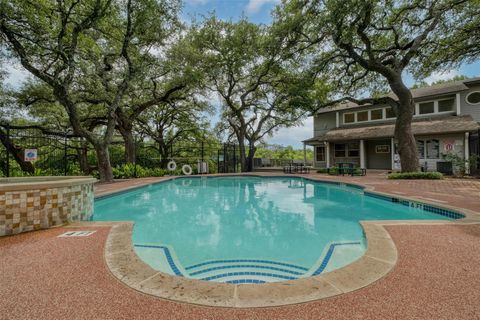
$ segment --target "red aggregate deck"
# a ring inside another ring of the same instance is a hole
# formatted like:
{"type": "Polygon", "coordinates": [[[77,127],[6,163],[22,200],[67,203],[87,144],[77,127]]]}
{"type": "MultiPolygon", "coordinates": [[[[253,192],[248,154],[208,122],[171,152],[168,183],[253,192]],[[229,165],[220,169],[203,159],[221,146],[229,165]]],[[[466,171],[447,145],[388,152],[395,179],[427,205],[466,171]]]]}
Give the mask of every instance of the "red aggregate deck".
{"type": "Polygon", "coordinates": [[[387,227],[398,249],[399,259],[393,271],[384,278],[365,288],[343,295],[300,305],[258,309],[229,309],[202,307],[163,300],[141,294],[127,287],[115,279],[106,268],[103,258],[104,246],[109,227],[95,227],[98,233],[86,238],[57,238],[56,236],[70,229],[63,228],[53,229],[0,238],[0,319],[480,319],[480,225],[434,225],[428,226],[391,226],[387,227]]]}

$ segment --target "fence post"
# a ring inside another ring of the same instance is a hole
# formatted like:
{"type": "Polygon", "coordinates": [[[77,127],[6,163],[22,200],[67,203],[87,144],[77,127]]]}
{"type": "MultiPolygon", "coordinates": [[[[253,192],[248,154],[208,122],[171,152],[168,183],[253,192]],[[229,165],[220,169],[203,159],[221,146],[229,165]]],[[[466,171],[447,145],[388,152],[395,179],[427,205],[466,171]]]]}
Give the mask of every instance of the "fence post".
{"type": "MultiPolygon", "coordinates": [[[[8,178],[10,175],[9,155],[9,151],[8,148],[5,148],[6,152],[6,177],[8,178]]],[[[10,141],[10,127],[8,123],[6,126],[6,135],[7,141],[10,141]]]]}
{"type": "Polygon", "coordinates": [[[235,149],[237,149],[236,145],[235,147],[235,142],[233,145],[233,173],[237,173],[237,164],[235,152],[235,149]]]}
{"type": "Polygon", "coordinates": [[[137,178],[137,138],[138,137],[134,136],[134,177],[137,178]]]}
{"type": "Polygon", "coordinates": [[[64,176],[67,176],[68,166],[68,152],[67,147],[68,149],[67,142],[67,134],[65,131],[64,138],[64,176]]]}
{"type": "Polygon", "coordinates": [[[204,161],[204,142],[202,139],[201,148],[201,158],[203,164],[204,161]]]}
{"type": "Polygon", "coordinates": [[[227,165],[226,161],[227,155],[227,146],[228,145],[224,144],[224,148],[223,161],[223,172],[226,173],[227,173],[227,165]]]}
{"type": "Polygon", "coordinates": [[[219,158],[220,151],[221,150],[217,149],[217,173],[220,173],[220,161],[219,163],[220,156],[219,158]]]}

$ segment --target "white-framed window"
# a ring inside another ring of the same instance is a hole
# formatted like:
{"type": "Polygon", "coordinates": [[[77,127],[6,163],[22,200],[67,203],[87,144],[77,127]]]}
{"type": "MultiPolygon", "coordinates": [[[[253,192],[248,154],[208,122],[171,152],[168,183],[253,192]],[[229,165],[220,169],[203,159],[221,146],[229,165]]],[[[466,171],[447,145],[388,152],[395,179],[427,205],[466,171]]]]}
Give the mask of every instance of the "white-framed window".
{"type": "Polygon", "coordinates": [[[383,109],[372,109],[374,110],[370,110],[370,120],[382,120],[383,118],[383,109]]]}
{"type": "Polygon", "coordinates": [[[446,112],[450,112],[455,111],[455,97],[450,97],[450,98],[439,100],[438,101],[438,113],[446,112]]]}
{"type": "Polygon", "coordinates": [[[359,157],[359,149],[360,149],[359,145],[359,141],[355,141],[357,142],[343,143],[335,143],[334,148],[334,154],[336,158],[349,157],[359,157]]]}
{"type": "Polygon", "coordinates": [[[347,144],[348,157],[359,157],[360,154],[359,149],[359,143],[357,140],[356,142],[352,142],[347,144]]]}
{"type": "Polygon", "coordinates": [[[425,141],[423,140],[417,140],[416,142],[417,148],[417,152],[419,159],[424,159],[425,157],[425,141]]]}
{"type": "Polygon", "coordinates": [[[325,161],[325,146],[317,146],[316,149],[316,161],[325,161]]]}
{"type": "Polygon", "coordinates": [[[418,105],[418,114],[420,115],[427,114],[431,114],[435,112],[435,105],[434,101],[428,101],[430,102],[426,102],[420,103],[418,105]]]}
{"type": "Polygon", "coordinates": [[[396,118],[395,112],[394,111],[392,107],[389,107],[385,109],[385,118],[387,119],[391,119],[396,118]]]}
{"type": "Polygon", "coordinates": [[[426,140],[426,155],[427,159],[439,159],[440,157],[440,155],[439,140],[435,139],[428,139],[430,140],[426,140]]]}
{"type": "Polygon", "coordinates": [[[357,112],[356,117],[357,115],[357,122],[365,122],[369,120],[369,111],[367,110],[363,111],[361,111],[357,112]]]}
{"type": "Polygon", "coordinates": [[[439,159],[440,157],[440,143],[438,139],[419,139],[416,141],[417,147],[417,151],[419,159],[439,159]]]}
{"type": "Polygon", "coordinates": [[[355,118],[355,113],[353,112],[351,113],[344,113],[344,123],[354,123],[356,121],[355,118]]]}
{"type": "Polygon", "coordinates": [[[471,105],[479,105],[480,103],[480,91],[474,91],[470,93],[465,98],[467,103],[471,105]]]}
{"type": "Polygon", "coordinates": [[[347,149],[346,148],[346,144],[341,144],[335,143],[334,148],[334,153],[335,157],[346,157],[346,153],[347,149]]]}
{"type": "MultiPolygon", "coordinates": [[[[385,107],[381,108],[366,110],[354,111],[343,113],[343,124],[349,124],[378,121],[387,120],[392,120],[396,118],[396,115],[392,107],[385,107]]],[[[455,96],[446,96],[439,99],[419,102],[415,103],[414,113],[414,117],[435,114],[451,113],[456,111],[456,103],[457,101],[455,96]]],[[[477,92],[473,92],[470,94],[478,93],[478,98],[474,96],[475,102],[477,98],[480,105],[480,91],[477,92]]]]}

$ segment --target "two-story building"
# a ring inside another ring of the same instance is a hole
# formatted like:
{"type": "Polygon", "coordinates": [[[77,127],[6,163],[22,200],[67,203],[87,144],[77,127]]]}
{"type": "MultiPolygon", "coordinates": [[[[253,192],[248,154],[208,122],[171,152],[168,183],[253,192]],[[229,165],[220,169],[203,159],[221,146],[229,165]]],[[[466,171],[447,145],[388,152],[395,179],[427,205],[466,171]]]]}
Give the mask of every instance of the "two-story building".
{"type": "MultiPolygon", "coordinates": [[[[331,167],[340,162],[346,162],[353,163],[362,168],[396,170],[401,169],[394,136],[395,114],[389,105],[359,105],[349,102],[345,102],[330,108],[323,109],[314,114],[314,136],[304,141],[304,145],[314,146],[314,167],[331,167]]],[[[420,165],[431,171],[437,169],[437,162],[442,161],[446,153],[455,153],[466,160],[473,153],[478,154],[479,150],[480,94],[480,78],[470,79],[440,84],[412,90],[415,106],[414,119],[412,125],[412,130],[416,140],[420,165]]]]}

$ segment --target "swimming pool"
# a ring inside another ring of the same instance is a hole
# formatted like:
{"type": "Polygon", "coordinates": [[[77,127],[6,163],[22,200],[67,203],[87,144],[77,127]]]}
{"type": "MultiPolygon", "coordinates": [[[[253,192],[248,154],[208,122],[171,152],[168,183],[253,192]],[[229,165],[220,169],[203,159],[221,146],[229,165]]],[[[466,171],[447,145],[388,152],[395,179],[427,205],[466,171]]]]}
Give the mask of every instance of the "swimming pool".
{"type": "Polygon", "coordinates": [[[414,220],[428,219],[443,220],[461,217],[450,211],[366,193],[360,188],[343,184],[319,182],[297,177],[273,177],[227,176],[223,177],[190,177],[174,179],[96,200],[92,219],[96,221],[130,220],[135,222],[132,239],[137,255],[156,270],[175,275],[204,280],[232,283],[261,283],[288,280],[311,276],[334,270],[351,263],[363,255],[367,246],[359,220],[414,220]]]}

